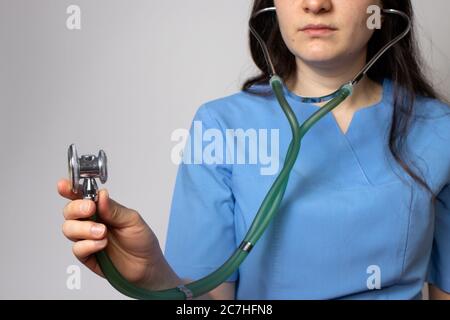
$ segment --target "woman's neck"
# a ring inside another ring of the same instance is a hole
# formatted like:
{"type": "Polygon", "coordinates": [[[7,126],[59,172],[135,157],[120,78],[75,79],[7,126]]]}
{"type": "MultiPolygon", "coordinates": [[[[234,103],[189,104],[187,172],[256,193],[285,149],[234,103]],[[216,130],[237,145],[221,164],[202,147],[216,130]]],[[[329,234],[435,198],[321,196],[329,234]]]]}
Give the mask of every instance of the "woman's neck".
{"type": "MultiPolygon", "coordinates": [[[[287,81],[286,84],[289,90],[300,96],[304,96],[315,97],[327,95],[341,87],[344,84],[352,80],[365,64],[366,59],[364,54],[356,61],[352,61],[341,63],[337,66],[327,65],[329,66],[308,64],[297,59],[297,73],[295,77],[287,81]]],[[[353,95],[345,100],[338,108],[342,111],[344,110],[352,112],[364,107],[371,105],[380,101],[382,94],[382,87],[377,83],[371,80],[366,75],[354,88],[353,95]]],[[[323,106],[325,103],[316,105],[323,106]]]]}

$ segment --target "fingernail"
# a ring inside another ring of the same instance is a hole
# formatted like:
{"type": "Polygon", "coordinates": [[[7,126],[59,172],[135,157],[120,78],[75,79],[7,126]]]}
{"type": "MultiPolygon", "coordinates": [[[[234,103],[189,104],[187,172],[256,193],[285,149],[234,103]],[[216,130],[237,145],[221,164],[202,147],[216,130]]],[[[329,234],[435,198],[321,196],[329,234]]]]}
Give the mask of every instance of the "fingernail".
{"type": "Polygon", "coordinates": [[[90,207],[90,202],[88,201],[83,201],[80,206],[80,210],[84,213],[87,213],[89,211],[90,207]]]}
{"type": "Polygon", "coordinates": [[[102,235],[105,229],[105,226],[101,224],[94,224],[91,228],[91,232],[92,234],[97,236],[102,235]]]}

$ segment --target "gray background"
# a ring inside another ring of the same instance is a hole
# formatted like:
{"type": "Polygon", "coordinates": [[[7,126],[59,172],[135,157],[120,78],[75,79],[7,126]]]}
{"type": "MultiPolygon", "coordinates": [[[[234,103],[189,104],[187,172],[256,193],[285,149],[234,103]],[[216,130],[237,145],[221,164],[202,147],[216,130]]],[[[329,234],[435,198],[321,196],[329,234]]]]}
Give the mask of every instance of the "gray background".
{"type": "MultiPolygon", "coordinates": [[[[247,21],[251,0],[194,0],[190,1],[120,0],[75,1],[55,0],[26,1],[22,0],[0,0],[0,175],[3,181],[0,190],[0,298],[77,299],[124,298],[103,280],[81,267],[81,290],[69,290],[66,286],[66,268],[70,265],[81,265],[71,254],[71,243],[61,234],[62,210],[67,201],[57,195],[56,180],[67,176],[66,150],[69,144],[75,142],[80,153],[96,153],[103,147],[109,158],[110,177],[106,186],[114,199],[139,211],[154,230],[164,247],[171,196],[177,167],[170,161],[170,152],[174,144],[170,139],[171,132],[178,128],[188,128],[196,109],[204,102],[236,92],[244,79],[255,72],[247,48],[247,21]],[[66,8],[72,4],[80,5],[82,12],[81,30],[71,31],[66,28],[66,8]]],[[[415,3],[422,46],[435,84],[450,99],[450,44],[448,40],[450,2],[446,0],[420,1],[415,3]]]]}

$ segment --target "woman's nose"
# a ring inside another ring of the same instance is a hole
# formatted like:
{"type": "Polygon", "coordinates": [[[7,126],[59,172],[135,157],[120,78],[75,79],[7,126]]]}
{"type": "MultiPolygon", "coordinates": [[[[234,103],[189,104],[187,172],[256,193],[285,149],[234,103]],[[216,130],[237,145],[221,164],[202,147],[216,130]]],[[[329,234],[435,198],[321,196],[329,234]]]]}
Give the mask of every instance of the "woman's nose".
{"type": "Polygon", "coordinates": [[[332,5],[331,0],[303,0],[302,2],[302,6],[303,10],[307,13],[311,13],[316,14],[320,13],[327,12],[331,9],[332,5]]]}

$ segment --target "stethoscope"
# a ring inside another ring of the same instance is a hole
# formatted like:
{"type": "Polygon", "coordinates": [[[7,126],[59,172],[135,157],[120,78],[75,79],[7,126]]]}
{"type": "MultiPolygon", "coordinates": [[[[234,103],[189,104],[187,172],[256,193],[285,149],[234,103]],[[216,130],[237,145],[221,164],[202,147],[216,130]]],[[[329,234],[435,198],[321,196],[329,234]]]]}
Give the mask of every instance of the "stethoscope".
{"type": "MultiPolygon", "coordinates": [[[[392,9],[384,9],[382,13],[398,15],[407,21],[407,26],[404,32],[392,40],[379,51],[353,79],[331,94],[320,97],[301,97],[302,102],[313,103],[328,102],[300,126],[296,117],[285,97],[281,78],[277,75],[267,47],[263,40],[253,27],[251,22],[262,13],[277,11],[275,7],[270,7],[258,11],[251,16],[249,23],[250,30],[257,40],[261,47],[270,72],[270,85],[290,125],[293,136],[288,149],[283,167],[265,197],[249,229],[240,245],[222,266],[212,273],[192,283],[161,291],[150,291],[136,286],[128,282],[115,267],[105,250],[96,253],[96,257],[104,275],[111,285],[123,294],[135,299],[191,299],[202,295],[212,290],[224,282],[236,271],[255,245],[276,215],[286,189],[290,173],[298,156],[302,138],[313,125],[352,94],[353,88],[384,53],[407,35],[411,29],[411,19],[403,12],[392,9]]],[[[85,155],[78,157],[76,148],[73,144],[69,147],[68,154],[69,174],[73,192],[77,193],[81,192],[83,198],[98,201],[98,189],[95,178],[99,178],[102,183],[107,182],[107,158],[104,151],[100,150],[98,156],[92,155],[85,155]]],[[[97,220],[97,215],[93,215],[93,220],[97,220]]]]}

